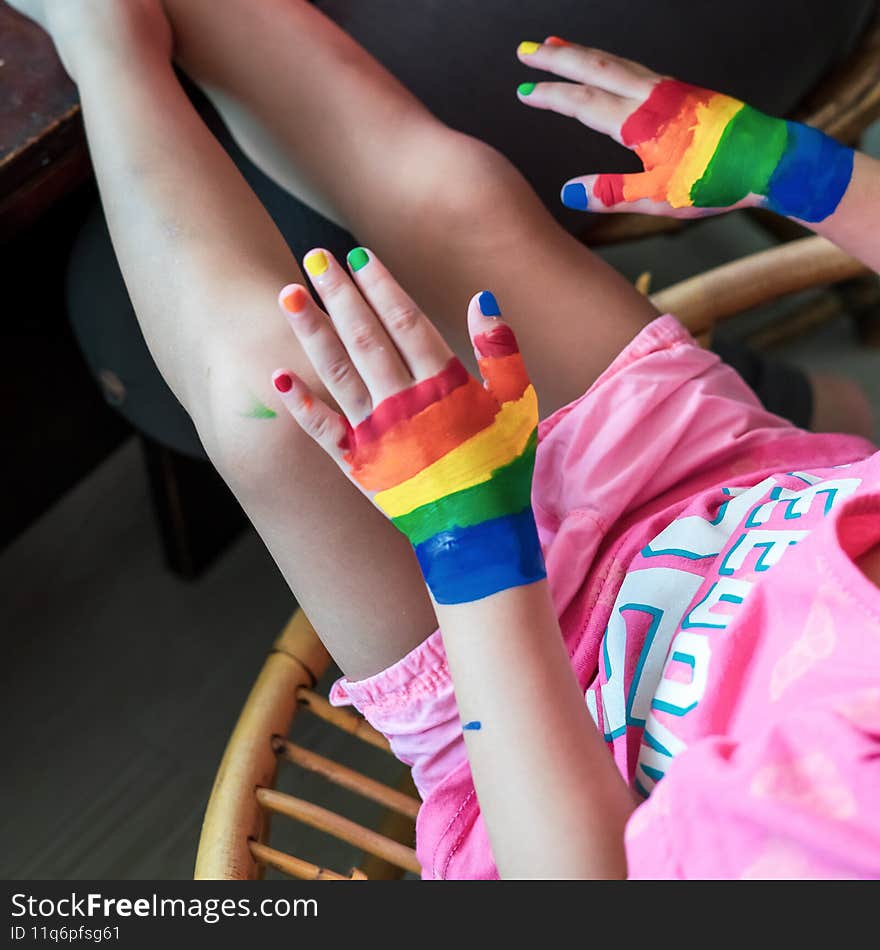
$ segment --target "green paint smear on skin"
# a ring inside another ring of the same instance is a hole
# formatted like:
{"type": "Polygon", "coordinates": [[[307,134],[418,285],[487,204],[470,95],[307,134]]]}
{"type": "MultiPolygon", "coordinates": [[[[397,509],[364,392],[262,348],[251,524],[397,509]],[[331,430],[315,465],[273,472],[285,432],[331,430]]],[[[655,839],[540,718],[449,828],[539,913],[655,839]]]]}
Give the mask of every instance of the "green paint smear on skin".
{"type": "Polygon", "coordinates": [[[786,150],[788,142],[788,130],[785,121],[768,116],[746,105],[731,119],[723,132],[716,150],[703,175],[692,187],[690,194],[695,207],[726,207],[735,204],[751,194],[766,196],[771,177],[786,150]]]}
{"type": "Polygon", "coordinates": [[[537,430],[534,430],[521,454],[511,462],[494,470],[489,480],[421,506],[406,514],[392,519],[394,525],[407,536],[414,546],[453,526],[463,528],[524,510],[530,505],[532,480],[537,444],[537,430]]]}
{"type": "Polygon", "coordinates": [[[242,414],[245,418],[262,419],[273,419],[277,417],[277,413],[255,397],[252,397],[252,404],[250,408],[242,414]]]}

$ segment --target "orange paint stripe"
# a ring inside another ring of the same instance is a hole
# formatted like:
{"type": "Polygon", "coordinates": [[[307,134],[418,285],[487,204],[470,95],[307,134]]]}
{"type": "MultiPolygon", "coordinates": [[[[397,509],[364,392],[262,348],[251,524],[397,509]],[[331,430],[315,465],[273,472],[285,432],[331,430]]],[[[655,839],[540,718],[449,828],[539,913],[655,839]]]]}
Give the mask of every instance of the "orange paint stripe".
{"type": "Polygon", "coordinates": [[[714,95],[709,91],[695,88],[686,98],[679,114],[664,126],[657,137],[640,142],[634,149],[650,172],[624,178],[623,194],[626,201],[633,201],[646,198],[662,202],[667,200],[670,182],[685,154],[692,144],[697,120],[697,108],[714,95]]]}
{"type": "Polygon", "coordinates": [[[497,401],[471,378],[467,384],[458,388],[417,415],[399,423],[384,433],[381,439],[358,447],[352,455],[346,457],[353,476],[361,486],[370,491],[379,491],[393,487],[414,476],[493,422],[498,411],[497,401]]]}
{"type": "Polygon", "coordinates": [[[527,372],[521,354],[517,352],[503,357],[489,357],[478,360],[481,374],[488,384],[496,399],[501,403],[519,399],[529,384],[527,372]]]}
{"type": "Polygon", "coordinates": [[[439,373],[381,401],[373,410],[371,414],[354,428],[349,437],[349,445],[356,446],[355,451],[369,441],[380,442],[385,432],[397,424],[414,416],[436,402],[440,401],[457,387],[466,385],[471,377],[464,365],[454,356],[439,373]]]}

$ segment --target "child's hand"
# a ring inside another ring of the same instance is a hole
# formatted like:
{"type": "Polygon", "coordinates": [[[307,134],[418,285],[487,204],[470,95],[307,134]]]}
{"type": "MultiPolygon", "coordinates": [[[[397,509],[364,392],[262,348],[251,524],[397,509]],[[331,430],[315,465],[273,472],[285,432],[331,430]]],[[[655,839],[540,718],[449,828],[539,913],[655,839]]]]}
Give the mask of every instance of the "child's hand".
{"type": "Polygon", "coordinates": [[[543,44],[521,43],[517,52],[522,63],[574,81],[525,83],[517,90],[522,103],[559,112],[611,137],[635,151],[645,165],[644,173],[589,175],[573,179],[563,186],[562,200],[568,207],[599,212],[626,211],[683,218],[712,214],[742,206],[761,206],[812,224],[825,219],[835,210],[849,184],[853,166],[853,152],[811,127],[764,115],[739,100],[661,76],[636,63],[550,37],[543,44]]]}
{"type": "Polygon", "coordinates": [[[502,320],[494,296],[486,291],[472,298],[468,312],[469,328],[485,387],[470,376],[434,327],[372,254],[358,247],[347,256],[355,283],[327,251],[311,251],[304,264],[329,314],[329,320],[302,286],[290,285],[281,292],[280,302],[309,360],[343,413],[332,410],[289,370],[277,370],[272,381],[293,417],[411,542],[436,603],[463,603],[542,579],[546,573],[529,500],[537,438],[538,411],[535,390],[530,383],[512,331],[502,320]]]}

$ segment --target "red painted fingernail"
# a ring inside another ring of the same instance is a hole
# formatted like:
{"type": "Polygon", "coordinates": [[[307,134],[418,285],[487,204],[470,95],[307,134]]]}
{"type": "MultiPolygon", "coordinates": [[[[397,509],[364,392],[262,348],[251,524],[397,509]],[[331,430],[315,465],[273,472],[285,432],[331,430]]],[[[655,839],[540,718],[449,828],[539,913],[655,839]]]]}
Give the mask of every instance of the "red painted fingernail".
{"type": "Polygon", "coordinates": [[[281,294],[281,298],[282,306],[289,312],[294,313],[302,311],[305,307],[308,301],[308,296],[305,290],[300,286],[295,285],[284,289],[281,294]]]}
{"type": "Polygon", "coordinates": [[[277,390],[282,393],[286,393],[290,391],[293,385],[292,377],[286,373],[279,373],[274,377],[273,382],[277,390]]]}
{"type": "Polygon", "coordinates": [[[545,44],[551,46],[562,47],[571,45],[569,42],[557,36],[550,36],[545,40],[545,44]]]}

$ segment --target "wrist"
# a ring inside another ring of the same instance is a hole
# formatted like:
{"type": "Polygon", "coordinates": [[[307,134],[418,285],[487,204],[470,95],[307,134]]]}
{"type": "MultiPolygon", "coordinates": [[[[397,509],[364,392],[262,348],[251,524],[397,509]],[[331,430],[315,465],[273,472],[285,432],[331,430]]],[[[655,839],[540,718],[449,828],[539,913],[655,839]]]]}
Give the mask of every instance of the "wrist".
{"type": "Polygon", "coordinates": [[[480,600],[499,592],[528,585],[546,578],[546,571],[533,513],[530,507],[515,514],[506,515],[462,528],[457,526],[434,535],[413,547],[434,603],[441,605],[462,604],[480,600]]]}
{"type": "Polygon", "coordinates": [[[716,112],[713,134],[702,143],[706,155],[698,150],[691,170],[700,172],[688,191],[688,198],[697,208],[730,208],[745,205],[763,207],[785,216],[809,223],[822,221],[833,213],[843,197],[852,175],[853,151],[816,129],[796,122],[767,115],[748,105],[717,93],[718,106],[708,106],[708,113],[716,112]]]}
{"type": "Polygon", "coordinates": [[[785,126],[785,136],[768,157],[774,163],[768,179],[764,205],[776,213],[811,224],[819,223],[835,212],[848,188],[853,174],[854,151],[815,128],[787,120],[775,120],[785,126]]]}

